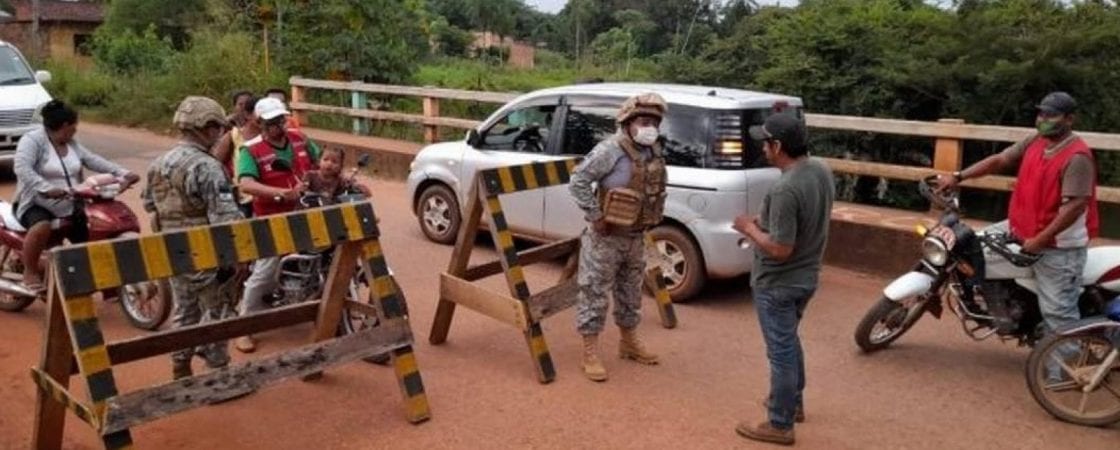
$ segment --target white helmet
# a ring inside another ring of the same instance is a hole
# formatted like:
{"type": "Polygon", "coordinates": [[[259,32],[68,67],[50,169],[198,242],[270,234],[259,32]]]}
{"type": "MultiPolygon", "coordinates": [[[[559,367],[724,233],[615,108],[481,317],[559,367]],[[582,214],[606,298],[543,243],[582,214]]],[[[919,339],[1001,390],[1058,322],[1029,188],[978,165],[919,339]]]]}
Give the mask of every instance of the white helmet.
{"type": "Polygon", "coordinates": [[[289,111],[282,101],[278,99],[269,97],[266,97],[259,100],[255,105],[254,112],[262,121],[268,121],[281,116],[291,115],[289,111]]]}

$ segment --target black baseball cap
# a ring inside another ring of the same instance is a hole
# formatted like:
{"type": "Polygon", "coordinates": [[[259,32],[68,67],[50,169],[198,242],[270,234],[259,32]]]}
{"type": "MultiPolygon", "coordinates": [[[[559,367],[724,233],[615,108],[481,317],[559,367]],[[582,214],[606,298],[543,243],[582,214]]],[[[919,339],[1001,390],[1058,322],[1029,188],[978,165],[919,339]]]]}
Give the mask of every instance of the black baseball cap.
{"type": "Polygon", "coordinates": [[[1078,104],[1072,96],[1065,92],[1057,91],[1059,92],[1053,92],[1044,97],[1042,101],[1036,107],[1041,113],[1049,115],[1067,115],[1076,112],[1078,104]]]}
{"type": "Polygon", "coordinates": [[[784,148],[801,148],[806,144],[807,138],[807,133],[805,125],[802,121],[793,115],[788,113],[777,113],[771,115],[765,120],[763,125],[750,127],[749,133],[752,139],[761,141],[770,140],[777,140],[781,142],[784,148]]]}

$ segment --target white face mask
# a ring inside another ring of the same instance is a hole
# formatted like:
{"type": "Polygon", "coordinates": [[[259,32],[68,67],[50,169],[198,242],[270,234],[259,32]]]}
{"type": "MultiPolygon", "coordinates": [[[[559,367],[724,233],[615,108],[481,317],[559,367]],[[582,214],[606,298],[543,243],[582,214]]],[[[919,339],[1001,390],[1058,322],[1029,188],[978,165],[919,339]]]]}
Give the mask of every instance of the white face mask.
{"type": "Polygon", "coordinates": [[[648,126],[638,128],[636,134],[635,132],[633,138],[636,143],[645,146],[652,146],[656,141],[659,136],[659,130],[655,127],[648,126]]]}

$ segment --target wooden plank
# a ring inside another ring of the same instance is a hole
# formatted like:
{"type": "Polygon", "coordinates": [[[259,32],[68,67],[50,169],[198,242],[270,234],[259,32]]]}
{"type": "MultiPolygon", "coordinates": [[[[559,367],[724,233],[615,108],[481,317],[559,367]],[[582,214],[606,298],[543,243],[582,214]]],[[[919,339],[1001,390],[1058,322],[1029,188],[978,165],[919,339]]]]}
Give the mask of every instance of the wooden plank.
{"type": "Polygon", "coordinates": [[[88,424],[95,429],[99,428],[97,415],[87,406],[80,401],[69,392],[67,387],[63,385],[44,372],[35,368],[31,368],[31,376],[39,389],[40,393],[46,392],[57,403],[74,413],[80,419],[88,424]]]}
{"type": "MultiPolygon", "coordinates": [[[[579,248],[579,237],[566,240],[554,242],[518,252],[518,258],[523,266],[554,260],[573,253],[579,248]]],[[[496,260],[467,268],[461,278],[470,281],[474,281],[502,273],[501,261],[496,260]]]]}
{"type": "Polygon", "coordinates": [[[511,297],[477,286],[470,282],[445,273],[440,276],[440,297],[453,302],[499,321],[519,328],[523,330],[527,327],[525,308],[522,302],[511,297]]]}
{"type": "MultiPolygon", "coordinates": [[[[480,179],[477,174],[472,182],[464,215],[449,264],[447,273],[456,276],[461,276],[469,264],[470,256],[473,251],[475,238],[480,224],[483,211],[480,195],[480,179]]],[[[454,315],[456,303],[441,296],[438,302],[429,337],[429,344],[438,345],[446,342],[454,315]]]]}
{"type": "MultiPolygon", "coordinates": [[[[303,103],[306,98],[306,91],[303,87],[293,84],[291,87],[291,96],[290,103],[303,103]]],[[[309,125],[309,122],[307,118],[307,114],[299,110],[294,110],[293,113],[298,124],[305,127],[309,125]]]]}
{"type": "MultiPolygon", "coordinates": [[[[436,118],[440,117],[440,104],[438,98],[430,97],[424,97],[422,102],[423,116],[426,118],[436,118]]],[[[425,128],[425,132],[424,136],[425,142],[430,144],[438,141],[439,137],[439,127],[432,125],[427,125],[425,128]]]]}
{"type": "Polygon", "coordinates": [[[462,129],[474,129],[482,122],[474,120],[445,117],[431,117],[414,114],[342,107],[299,102],[290,104],[291,108],[298,111],[306,111],[342,115],[352,117],[417,124],[428,126],[444,126],[462,129]]]}
{"type": "MultiPolygon", "coordinates": [[[[888,164],[830,158],[818,158],[823,161],[835,172],[913,181],[918,181],[937,173],[934,169],[912,166],[901,166],[888,164]]],[[[987,176],[980,178],[967,180],[961,185],[968,188],[1007,191],[1012,190],[1016,179],[1012,177],[998,176],[987,176]]],[[[1099,202],[1114,203],[1120,203],[1120,187],[1101,187],[1097,188],[1097,197],[1099,202]]]]}
{"type": "Polygon", "coordinates": [[[227,368],[120,395],[108,400],[107,413],[103,421],[102,434],[108,434],[187,410],[245,395],[273,383],[321,371],[327,367],[356,360],[407,346],[413,338],[406,320],[393,320],[376,327],[367,329],[336,339],[309,345],[263,359],[237,364],[227,368]]]}
{"type": "MultiPolygon", "coordinates": [[[[48,280],[48,308],[39,368],[45,375],[49,377],[62,389],[68,389],[71,372],[76,370],[76,364],[73,360],[73,350],[61,303],[63,299],[58,294],[57,284],[52,279],[57,275],[52,267],[48,280]]],[[[34,428],[31,448],[40,449],[61,449],[66,413],[66,407],[41,388],[37,395],[34,428]]]]}
{"type": "Polygon", "coordinates": [[[572,278],[578,275],[579,261],[580,257],[581,241],[579,238],[573,238],[574,247],[567,260],[566,261],[559,280],[562,281],[572,278]]]}
{"type": "Polygon", "coordinates": [[[169,330],[112,343],[108,347],[109,358],[113,365],[119,365],[200,345],[308,322],[315,320],[319,307],[318,302],[308,302],[281,307],[262,312],[216,322],[169,330]]]}
{"type": "Polygon", "coordinates": [[[514,92],[505,93],[495,92],[463,90],[439,88],[365,83],[353,81],[349,82],[308,79],[300,77],[291,77],[289,83],[293,86],[308,88],[364,92],[378,94],[421,97],[471,101],[486,103],[505,104],[521,95],[514,92]]]}
{"type": "MultiPolygon", "coordinates": [[[[1035,132],[1033,128],[967,124],[960,124],[821,114],[805,114],[807,123],[811,128],[915,136],[936,137],[983,141],[1014,142],[1024,138],[1035,132]]],[[[379,94],[473,101],[488,103],[504,104],[517,98],[521,94],[421,87],[318,80],[292,77],[289,82],[293,87],[293,109],[301,110],[297,105],[306,105],[301,98],[296,97],[297,88],[310,88],[365,92],[379,94]]],[[[1115,151],[1120,149],[1120,134],[1088,132],[1078,132],[1093,149],[1115,151]]]]}
{"type": "Polygon", "coordinates": [[[379,317],[379,311],[372,305],[358,301],[347,300],[344,304],[345,307],[352,312],[357,312],[367,317],[379,317]]]}
{"type": "Polygon", "coordinates": [[[574,305],[577,301],[578,287],[577,278],[572,277],[562,282],[530,297],[529,302],[529,310],[532,322],[538,322],[564,310],[574,305]]]}
{"type": "Polygon", "coordinates": [[[311,337],[311,342],[320,342],[332,338],[336,333],[350,284],[355,273],[358,261],[360,243],[346,243],[337,248],[332,257],[332,263],[326,279],[326,286],[323,297],[319,304],[318,316],[311,337]]]}
{"type": "MultiPolygon", "coordinates": [[[[1015,142],[1025,138],[1036,132],[1034,128],[967,124],[959,124],[876,118],[814,114],[805,114],[807,125],[812,128],[912,136],[938,137],[971,140],[1005,142],[1015,142]]],[[[1085,132],[1078,132],[1094,150],[1120,151],[1120,134],[1085,132]]]]}
{"type": "MultiPolygon", "coordinates": [[[[959,139],[949,138],[937,138],[935,141],[933,166],[936,170],[944,172],[953,172],[961,169],[963,149],[963,141],[959,139]]],[[[938,123],[957,124],[964,124],[963,120],[957,119],[941,119],[938,123]]]]}
{"type": "MultiPolygon", "coordinates": [[[[665,285],[663,274],[661,267],[657,265],[648,265],[644,277],[644,282],[647,288],[652,294],[656,303],[661,321],[663,327],[669,329],[676,328],[678,321],[674,306],[669,293],[665,285]]],[[[657,250],[651,235],[648,232],[644,236],[646,254],[656,254],[657,250]]]]}

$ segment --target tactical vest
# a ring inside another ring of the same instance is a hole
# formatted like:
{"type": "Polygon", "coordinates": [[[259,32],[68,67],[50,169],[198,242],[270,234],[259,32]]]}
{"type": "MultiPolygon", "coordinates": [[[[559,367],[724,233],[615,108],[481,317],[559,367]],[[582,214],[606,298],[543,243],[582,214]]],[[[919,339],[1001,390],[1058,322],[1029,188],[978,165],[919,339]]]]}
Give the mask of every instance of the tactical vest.
{"type": "MultiPolygon", "coordinates": [[[[186,195],[186,181],[193,168],[211,156],[200,148],[192,148],[185,150],[186,154],[181,160],[175,161],[175,166],[170,172],[169,176],[164,177],[163,167],[150,171],[148,177],[149,188],[156,206],[158,220],[153,224],[156,231],[178,229],[209,224],[206,202],[202,199],[192,198],[186,195]]],[[[166,164],[168,160],[174,154],[168,154],[160,164],[166,164]]]]}
{"type": "Polygon", "coordinates": [[[662,221],[664,205],[667,195],[666,191],[667,177],[666,166],[660,141],[651,148],[654,156],[644,163],[641,154],[632,140],[627,137],[617,137],[617,142],[630,161],[631,167],[631,175],[626,187],[600,191],[600,202],[606,222],[627,231],[641,231],[657,225],[662,221]]]}

